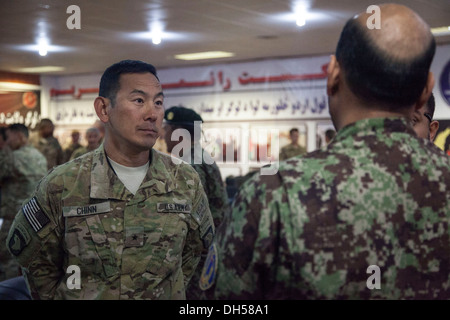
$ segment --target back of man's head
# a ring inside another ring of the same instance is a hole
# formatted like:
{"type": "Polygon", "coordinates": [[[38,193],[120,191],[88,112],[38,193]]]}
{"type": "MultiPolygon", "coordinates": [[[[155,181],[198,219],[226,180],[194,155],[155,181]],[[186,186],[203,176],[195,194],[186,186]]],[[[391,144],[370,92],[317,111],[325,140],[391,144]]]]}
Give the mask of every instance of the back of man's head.
{"type": "Polygon", "coordinates": [[[429,27],[416,13],[405,6],[390,4],[380,6],[380,29],[369,29],[366,24],[370,14],[362,14],[348,21],[341,34],[336,51],[336,58],[340,65],[349,88],[356,97],[370,105],[377,105],[381,108],[393,111],[404,109],[414,105],[420,97],[426,85],[430,66],[435,53],[436,44],[429,27]]]}
{"type": "Polygon", "coordinates": [[[29,136],[29,131],[27,127],[23,124],[19,123],[15,123],[8,126],[8,130],[15,132],[19,132],[23,134],[25,138],[28,138],[29,136]]]}

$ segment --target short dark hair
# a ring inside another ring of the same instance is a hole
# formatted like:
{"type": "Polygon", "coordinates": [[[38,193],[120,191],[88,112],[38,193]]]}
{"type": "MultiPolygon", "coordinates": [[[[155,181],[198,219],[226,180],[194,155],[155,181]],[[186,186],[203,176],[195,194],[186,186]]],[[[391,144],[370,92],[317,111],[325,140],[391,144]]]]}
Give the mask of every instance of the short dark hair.
{"type": "Polygon", "coordinates": [[[435,110],[435,99],[433,94],[432,92],[428,100],[427,101],[426,105],[427,113],[429,113],[431,117],[431,119],[433,118],[435,110]]]}
{"type": "Polygon", "coordinates": [[[4,139],[2,140],[6,141],[6,127],[2,127],[4,126],[0,127],[0,136],[4,139]]]}
{"type": "Polygon", "coordinates": [[[137,60],[123,60],[119,62],[112,65],[105,70],[101,78],[99,88],[99,95],[106,98],[110,99],[113,106],[115,103],[115,98],[117,93],[120,88],[120,78],[121,74],[136,73],[151,73],[159,80],[156,69],[153,65],[137,60]]]}
{"type": "Polygon", "coordinates": [[[19,123],[15,123],[10,125],[9,125],[7,129],[11,131],[18,132],[20,132],[23,133],[28,139],[29,135],[29,131],[27,127],[23,124],[19,123]]]}
{"type": "Polygon", "coordinates": [[[393,110],[403,109],[413,104],[418,100],[426,85],[430,66],[437,47],[433,36],[423,53],[412,58],[405,59],[395,58],[387,52],[379,48],[369,36],[369,29],[364,26],[356,19],[350,19],[346,24],[339,39],[336,51],[336,58],[342,68],[349,87],[360,100],[379,104],[393,110]]]}
{"type": "Polygon", "coordinates": [[[292,133],[297,132],[298,132],[300,131],[296,128],[292,128],[291,130],[290,128],[289,134],[292,135],[292,133]]]}
{"type": "Polygon", "coordinates": [[[325,135],[329,140],[333,139],[336,133],[336,131],[332,129],[327,129],[325,133],[325,135]]]}

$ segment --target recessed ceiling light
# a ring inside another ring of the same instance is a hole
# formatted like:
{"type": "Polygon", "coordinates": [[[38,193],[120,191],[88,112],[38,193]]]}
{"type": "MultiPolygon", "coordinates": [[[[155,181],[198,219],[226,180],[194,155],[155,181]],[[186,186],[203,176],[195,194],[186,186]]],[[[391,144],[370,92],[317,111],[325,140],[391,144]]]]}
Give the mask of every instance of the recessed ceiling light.
{"type": "Polygon", "coordinates": [[[42,66],[38,67],[32,67],[15,69],[14,71],[18,72],[29,73],[41,73],[56,72],[65,70],[65,68],[64,67],[54,66],[42,66]]]}
{"type": "Polygon", "coordinates": [[[230,57],[231,57],[235,55],[234,53],[221,51],[206,51],[208,52],[204,52],[192,53],[175,55],[175,58],[181,60],[193,60],[212,59],[230,57]]]}
{"type": "Polygon", "coordinates": [[[431,33],[432,31],[433,35],[438,36],[450,35],[450,26],[442,26],[444,27],[431,28],[431,33]]]}

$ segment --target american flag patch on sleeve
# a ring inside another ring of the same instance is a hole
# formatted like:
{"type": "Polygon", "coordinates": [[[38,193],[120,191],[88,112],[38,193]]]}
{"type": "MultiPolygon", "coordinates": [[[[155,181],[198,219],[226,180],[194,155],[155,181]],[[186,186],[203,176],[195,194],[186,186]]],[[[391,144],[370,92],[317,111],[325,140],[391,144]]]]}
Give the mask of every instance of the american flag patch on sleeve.
{"type": "Polygon", "coordinates": [[[33,197],[30,201],[23,206],[22,210],[24,215],[26,219],[33,229],[36,232],[40,231],[42,228],[50,222],[50,220],[43,211],[38,202],[37,201],[36,197],[33,197]]]}

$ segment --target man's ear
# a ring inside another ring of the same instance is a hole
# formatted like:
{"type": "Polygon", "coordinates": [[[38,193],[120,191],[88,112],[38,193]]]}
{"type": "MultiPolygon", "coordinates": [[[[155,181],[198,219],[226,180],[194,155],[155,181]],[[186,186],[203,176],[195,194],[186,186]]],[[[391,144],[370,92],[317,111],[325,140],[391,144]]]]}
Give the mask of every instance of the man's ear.
{"type": "Polygon", "coordinates": [[[429,137],[430,135],[430,140],[433,142],[436,136],[436,134],[439,128],[439,122],[435,120],[433,120],[430,124],[430,132],[429,137]]]}
{"type": "Polygon", "coordinates": [[[96,98],[94,102],[94,106],[96,113],[98,117],[103,123],[108,122],[109,118],[108,110],[108,106],[110,102],[108,101],[109,99],[100,96],[96,98]]]}
{"type": "Polygon", "coordinates": [[[329,65],[328,63],[327,72],[327,96],[331,96],[335,94],[339,87],[340,75],[340,67],[335,55],[331,55],[329,65]]]}
{"type": "Polygon", "coordinates": [[[435,81],[433,73],[430,71],[428,75],[427,82],[425,88],[424,88],[420,97],[415,106],[415,110],[417,110],[421,108],[422,106],[426,104],[432,92],[433,86],[434,88],[435,81]]]}

